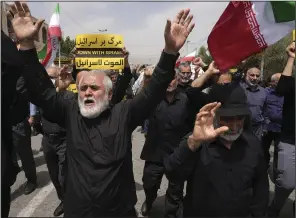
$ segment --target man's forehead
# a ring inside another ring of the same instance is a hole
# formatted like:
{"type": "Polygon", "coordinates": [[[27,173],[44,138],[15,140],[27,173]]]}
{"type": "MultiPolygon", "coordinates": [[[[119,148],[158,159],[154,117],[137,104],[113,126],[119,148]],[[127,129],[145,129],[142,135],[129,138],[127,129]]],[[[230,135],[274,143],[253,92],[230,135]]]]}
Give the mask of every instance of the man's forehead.
{"type": "Polygon", "coordinates": [[[77,78],[79,82],[79,84],[91,84],[96,83],[94,84],[99,84],[103,83],[104,75],[99,75],[93,74],[87,71],[82,71],[84,72],[80,72],[78,77],[77,78]]]}
{"type": "Polygon", "coordinates": [[[250,73],[256,74],[260,74],[260,70],[256,68],[250,68],[247,73],[252,74],[250,73]]]}
{"type": "Polygon", "coordinates": [[[181,71],[182,70],[189,69],[191,70],[191,67],[189,66],[185,66],[184,65],[180,66],[181,71]]]}

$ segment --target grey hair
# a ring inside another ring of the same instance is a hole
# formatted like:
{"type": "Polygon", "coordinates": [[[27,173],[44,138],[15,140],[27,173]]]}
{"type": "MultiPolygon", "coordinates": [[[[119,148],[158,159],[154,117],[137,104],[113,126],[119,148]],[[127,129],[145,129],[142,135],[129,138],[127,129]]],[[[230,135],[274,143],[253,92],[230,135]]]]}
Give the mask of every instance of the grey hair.
{"type": "Polygon", "coordinates": [[[274,82],[278,80],[281,74],[280,73],[276,73],[272,75],[270,79],[271,82],[274,82]]]}
{"type": "Polygon", "coordinates": [[[185,62],[181,62],[178,67],[177,69],[176,67],[176,71],[177,73],[181,72],[181,67],[191,67],[190,64],[190,62],[186,61],[185,62]]]}
{"type": "MultiPolygon", "coordinates": [[[[105,89],[106,93],[108,93],[112,90],[113,86],[112,82],[109,76],[110,75],[112,75],[109,73],[112,73],[112,70],[91,70],[87,72],[90,74],[91,76],[91,74],[95,76],[102,75],[104,75],[104,79],[103,82],[105,89]]],[[[77,81],[79,83],[77,84],[79,87],[80,81],[77,81]]]]}

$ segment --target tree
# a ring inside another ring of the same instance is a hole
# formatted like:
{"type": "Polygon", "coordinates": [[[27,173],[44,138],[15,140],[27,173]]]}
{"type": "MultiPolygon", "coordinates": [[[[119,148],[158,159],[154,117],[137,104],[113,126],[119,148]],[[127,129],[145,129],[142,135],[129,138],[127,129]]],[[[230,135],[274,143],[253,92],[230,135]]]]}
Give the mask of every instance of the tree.
{"type": "Polygon", "coordinates": [[[67,56],[68,56],[75,46],[75,40],[70,38],[71,37],[67,36],[66,39],[62,38],[61,43],[61,53],[62,53],[67,56]]]}
{"type": "Polygon", "coordinates": [[[272,75],[276,73],[280,73],[283,71],[287,61],[288,56],[287,55],[285,51],[286,47],[292,42],[292,34],[293,33],[289,34],[285,37],[271,46],[265,49],[265,51],[261,53],[257,54],[255,54],[246,59],[246,60],[241,66],[245,73],[250,67],[259,67],[260,70],[260,68],[263,55],[264,55],[263,80],[264,79],[265,80],[272,75]]]}
{"type": "Polygon", "coordinates": [[[198,54],[197,56],[201,58],[205,64],[209,65],[212,61],[213,60],[208,50],[209,49],[207,49],[203,46],[202,45],[199,49],[198,54]]]}

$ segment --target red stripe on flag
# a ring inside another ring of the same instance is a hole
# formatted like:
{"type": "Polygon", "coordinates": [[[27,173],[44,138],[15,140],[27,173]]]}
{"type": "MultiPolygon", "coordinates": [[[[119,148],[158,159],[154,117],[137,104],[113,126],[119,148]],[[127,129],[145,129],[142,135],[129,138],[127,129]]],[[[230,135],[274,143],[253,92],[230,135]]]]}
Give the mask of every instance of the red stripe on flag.
{"type": "Polygon", "coordinates": [[[191,62],[196,58],[193,56],[187,56],[186,58],[186,56],[178,60],[177,61],[175,67],[178,67],[179,66],[181,62],[191,62]]]}
{"type": "Polygon", "coordinates": [[[46,66],[47,65],[49,60],[50,60],[52,54],[52,50],[51,39],[49,34],[48,32],[47,41],[47,51],[46,56],[42,62],[42,64],[45,68],[46,66]]]}
{"type": "MultiPolygon", "coordinates": [[[[218,67],[221,71],[225,71],[241,62],[246,58],[255,53],[259,52],[263,49],[267,47],[264,41],[262,47],[259,46],[258,38],[255,39],[254,28],[259,28],[256,24],[258,25],[255,19],[255,16],[252,12],[251,8],[252,4],[247,2],[235,2],[235,4],[230,2],[225,10],[214,27],[208,38],[208,46],[210,53],[218,67]],[[249,26],[253,24],[253,30],[249,26]]],[[[259,40],[264,40],[262,36],[258,30],[258,35],[262,38],[259,40]]]]}
{"type": "Polygon", "coordinates": [[[52,37],[57,37],[61,38],[62,34],[61,29],[59,26],[54,26],[56,27],[50,27],[48,30],[49,35],[52,37]]]}

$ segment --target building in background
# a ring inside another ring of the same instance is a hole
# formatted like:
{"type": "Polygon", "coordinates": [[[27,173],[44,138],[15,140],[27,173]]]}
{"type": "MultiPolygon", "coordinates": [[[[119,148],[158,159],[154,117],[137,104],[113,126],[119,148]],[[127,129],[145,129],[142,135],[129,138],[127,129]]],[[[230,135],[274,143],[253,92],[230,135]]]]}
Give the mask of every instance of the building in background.
{"type": "MultiPolygon", "coordinates": [[[[14,32],[10,21],[7,17],[6,12],[7,11],[10,9],[10,4],[4,3],[6,2],[1,2],[1,19],[2,23],[1,24],[1,28],[5,34],[6,34],[15,41],[16,40],[14,32]]],[[[37,37],[35,39],[35,43],[37,51],[39,51],[43,48],[47,41],[47,38],[48,24],[44,22],[37,37]]],[[[32,16],[33,21],[36,22],[38,19],[32,16]]]]}

